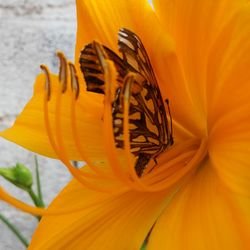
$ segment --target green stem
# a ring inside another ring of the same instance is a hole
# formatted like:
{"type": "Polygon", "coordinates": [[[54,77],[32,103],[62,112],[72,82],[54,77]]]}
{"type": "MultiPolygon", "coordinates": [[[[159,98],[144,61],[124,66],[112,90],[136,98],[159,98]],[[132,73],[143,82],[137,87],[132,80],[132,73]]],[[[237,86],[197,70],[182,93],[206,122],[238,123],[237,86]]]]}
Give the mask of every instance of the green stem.
{"type": "Polygon", "coordinates": [[[29,244],[27,240],[12,223],[8,222],[10,221],[2,215],[0,213],[0,219],[16,236],[22,243],[26,248],[27,248],[29,244]]]}
{"type": "MultiPolygon", "coordinates": [[[[43,209],[44,205],[43,201],[39,199],[39,198],[34,192],[31,187],[30,189],[25,190],[27,191],[27,192],[30,196],[32,200],[36,207],[42,207],[43,209]]],[[[36,217],[39,222],[41,218],[40,216],[34,216],[36,217]]]]}
{"type": "Polygon", "coordinates": [[[39,199],[39,198],[34,192],[32,189],[32,188],[28,189],[27,191],[34,203],[37,207],[44,207],[44,205],[43,201],[39,199]]]}
{"type": "Polygon", "coordinates": [[[35,160],[36,174],[37,191],[38,197],[43,208],[44,206],[45,208],[45,205],[43,201],[43,197],[41,187],[40,177],[39,168],[38,160],[36,155],[34,156],[35,160]]]}
{"type": "Polygon", "coordinates": [[[144,242],[140,250],[146,250],[146,243],[144,242]]]}

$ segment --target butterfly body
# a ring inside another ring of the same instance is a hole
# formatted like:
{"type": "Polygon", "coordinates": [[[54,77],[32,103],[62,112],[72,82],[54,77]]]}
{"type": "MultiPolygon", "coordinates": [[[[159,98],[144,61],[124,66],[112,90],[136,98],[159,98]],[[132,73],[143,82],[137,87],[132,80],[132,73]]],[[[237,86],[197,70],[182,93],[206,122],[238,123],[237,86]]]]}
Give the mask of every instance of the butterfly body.
{"type": "Polygon", "coordinates": [[[165,106],[151,65],[145,49],[139,38],[132,32],[126,29],[119,30],[118,46],[123,58],[121,58],[115,53],[107,47],[103,46],[98,50],[96,42],[87,45],[82,51],[80,57],[80,64],[87,86],[87,90],[101,94],[105,94],[104,70],[102,66],[101,60],[106,59],[113,61],[117,72],[117,84],[112,105],[112,109],[113,127],[115,142],[117,148],[124,148],[124,133],[123,129],[124,111],[124,101],[129,102],[129,125],[130,147],[131,152],[136,158],[135,170],[140,177],[151,159],[155,159],[160,154],[173,144],[172,127],[168,124],[172,122],[169,116],[170,122],[168,121],[165,106]],[[124,100],[124,92],[129,90],[129,100],[124,100]]]}

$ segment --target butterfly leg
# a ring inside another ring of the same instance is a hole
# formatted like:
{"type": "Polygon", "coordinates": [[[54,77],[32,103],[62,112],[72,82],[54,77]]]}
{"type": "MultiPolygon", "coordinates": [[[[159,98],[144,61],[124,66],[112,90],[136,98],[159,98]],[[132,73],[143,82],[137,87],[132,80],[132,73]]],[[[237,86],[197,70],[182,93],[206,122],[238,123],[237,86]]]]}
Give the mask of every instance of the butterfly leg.
{"type": "Polygon", "coordinates": [[[158,164],[157,159],[155,156],[153,159],[155,163],[156,166],[158,164]]]}
{"type": "Polygon", "coordinates": [[[154,164],[148,172],[147,170],[147,174],[152,172],[158,164],[157,157],[156,155],[154,158],[153,156],[153,158],[155,165],[154,164]]]}
{"type": "Polygon", "coordinates": [[[173,130],[172,117],[171,115],[169,103],[169,99],[165,99],[166,105],[167,103],[168,112],[170,120],[170,129],[169,138],[168,142],[169,140],[169,145],[173,145],[174,141],[173,136],[173,130]]]}

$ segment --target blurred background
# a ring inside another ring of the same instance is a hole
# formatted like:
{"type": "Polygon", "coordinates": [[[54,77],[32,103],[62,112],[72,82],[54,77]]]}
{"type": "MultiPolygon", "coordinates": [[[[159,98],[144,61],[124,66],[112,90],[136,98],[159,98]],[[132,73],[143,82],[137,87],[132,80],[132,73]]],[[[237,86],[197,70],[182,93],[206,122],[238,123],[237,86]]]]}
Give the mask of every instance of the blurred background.
{"type": "MultiPolygon", "coordinates": [[[[57,72],[58,61],[55,55],[55,50],[62,50],[68,58],[73,60],[74,54],[76,22],[75,17],[75,0],[0,0],[0,130],[11,126],[16,116],[23,108],[32,95],[33,89],[33,84],[36,76],[40,71],[39,65],[43,63],[47,65],[53,72],[57,72]]],[[[60,162],[38,156],[40,168],[44,199],[47,205],[70,179],[70,176],[60,162]]],[[[34,172],[35,166],[33,153],[29,152],[18,146],[4,140],[0,137],[0,167],[14,166],[16,162],[24,163],[27,166],[34,172]]],[[[0,213],[4,215],[22,231],[26,238],[30,239],[33,232],[37,224],[37,220],[31,216],[23,213],[0,201],[0,213]]],[[[0,250],[20,250],[25,249],[8,228],[0,220],[0,250]]],[[[2,185],[12,194],[20,199],[32,204],[27,194],[9,184],[0,177],[0,185],[2,185]]]]}

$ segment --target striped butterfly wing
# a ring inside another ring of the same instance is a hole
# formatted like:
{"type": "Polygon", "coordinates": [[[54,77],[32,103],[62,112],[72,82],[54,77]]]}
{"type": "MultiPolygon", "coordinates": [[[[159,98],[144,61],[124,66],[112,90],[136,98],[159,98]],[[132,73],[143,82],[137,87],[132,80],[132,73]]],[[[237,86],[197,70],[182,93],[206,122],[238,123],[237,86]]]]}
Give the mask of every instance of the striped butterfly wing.
{"type": "MultiPolygon", "coordinates": [[[[165,145],[160,141],[160,136],[159,131],[154,121],[155,115],[153,112],[154,106],[153,102],[149,100],[153,97],[153,93],[148,82],[142,77],[138,80],[133,78],[133,83],[130,90],[129,105],[129,123],[130,145],[131,152],[135,155],[137,159],[135,167],[136,172],[140,176],[142,175],[145,168],[150,160],[155,157],[161,152],[165,149],[165,145]],[[133,88],[134,85],[140,85],[140,91],[138,91],[139,87],[133,88]]],[[[117,148],[123,148],[124,146],[123,121],[124,123],[124,93],[128,87],[127,79],[125,79],[124,84],[117,96],[113,104],[113,122],[114,132],[117,148]]]]}
{"type": "Polygon", "coordinates": [[[144,92],[147,92],[142,101],[146,103],[141,105],[147,106],[151,112],[145,112],[151,117],[148,117],[153,124],[152,125],[156,126],[159,133],[159,138],[162,143],[167,145],[172,144],[172,129],[168,127],[168,122],[164,104],[158,84],[151,64],[146,51],[139,37],[134,33],[128,29],[122,28],[119,32],[118,42],[119,50],[122,54],[126,65],[131,65],[146,79],[146,83],[144,83],[144,92]]]}
{"type": "MultiPolygon", "coordinates": [[[[87,91],[89,91],[97,93],[104,94],[105,90],[104,81],[104,71],[101,65],[100,59],[97,52],[97,42],[93,42],[83,47],[85,48],[81,51],[79,61],[81,70],[83,74],[87,87],[87,91]]],[[[124,77],[127,73],[127,68],[123,61],[118,55],[108,48],[102,45],[104,52],[102,56],[106,59],[112,60],[114,62],[117,72],[118,72],[117,81],[119,85],[122,85],[124,77]]]]}
{"type": "MultiPolygon", "coordinates": [[[[164,104],[152,67],[145,49],[142,43],[136,34],[127,29],[120,29],[119,33],[118,42],[119,50],[123,56],[124,64],[127,65],[127,68],[132,67],[137,74],[141,76],[140,86],[142,87],[140,92],[131,91],[130,104],[130,142],[131,152],[138,157],[135,168],[139,176],[141,175],[150,159],[155,158],[169,146],[173,144],[172,133],[172,129],[168,127],[168,122],[164,104]]],[[[113,114],[114,118],[117,116],[122,116],[122,111],[113,114]]],[[[116,133],[121,137],[123,131],[121,130],[116,133]]],[[[123,146],[121,139],[119,144],[123,146]]]]}

